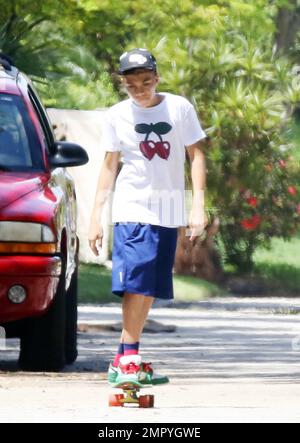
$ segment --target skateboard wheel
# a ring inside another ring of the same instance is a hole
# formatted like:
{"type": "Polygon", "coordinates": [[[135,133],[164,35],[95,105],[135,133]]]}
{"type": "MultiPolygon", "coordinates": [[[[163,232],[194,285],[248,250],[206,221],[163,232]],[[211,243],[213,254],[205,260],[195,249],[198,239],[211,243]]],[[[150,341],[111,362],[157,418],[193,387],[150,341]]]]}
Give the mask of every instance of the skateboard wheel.
{"type": "Polygon", "coordinates": [[[139,397],[139,407],[142,408],[152,408],[154,405],[154,395],[143,395],[139,397]]]}
{"type": "Polygon", "coordinates": [[[124,395],[122,394],[110,394],[109,397],[109,407],[120,407],[124,406],[124,403],[121,401],[124,399],[124,395]]]}

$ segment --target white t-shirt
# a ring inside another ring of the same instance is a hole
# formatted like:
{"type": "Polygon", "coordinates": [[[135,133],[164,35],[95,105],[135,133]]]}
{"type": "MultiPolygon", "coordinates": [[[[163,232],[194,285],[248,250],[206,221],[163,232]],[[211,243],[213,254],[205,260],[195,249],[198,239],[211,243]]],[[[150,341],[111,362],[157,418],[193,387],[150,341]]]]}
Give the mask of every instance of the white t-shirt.
{"type": "Polygon", "coordinates": [[[113,106],[107,111],[103,129],[103,148],[109,152],[121,151],[123,158],[123,166],[117,178],[113,199],[112,212],[112,222],[137,222],[170,227],[186,226],[186,222],[184,190],[184,177],[185,147],[193,144],[205,137],[194,108],[190,102],[183,97],[167,93],[160,93],[164,98],[158,105],[148,108],[141,108],[130,99],[125,100],[113,106]]]}

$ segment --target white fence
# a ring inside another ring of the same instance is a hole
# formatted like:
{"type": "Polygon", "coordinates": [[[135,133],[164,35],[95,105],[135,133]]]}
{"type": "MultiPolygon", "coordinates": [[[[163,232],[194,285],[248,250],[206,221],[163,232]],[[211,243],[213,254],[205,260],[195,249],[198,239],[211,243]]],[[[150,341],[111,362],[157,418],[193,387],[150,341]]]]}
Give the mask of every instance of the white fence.
{"type": "Polygon", "coordinates": [[[104,231],[103,248],[99,258],[95,257],[89,248],[88,241],[88,231],[91,213],[95,195],[96,186],[101,166],[104,156],[104,150],[101,144],[101,124],[105,110],[90,111],[72,110],[54,109],[50,108],[47,111],[53,125],[56,126],[55,132],[58,139],[65,137],[67,141],[73,142],[82,146],[87,152],[89,156],[89,163],[80,167],[68,168],[68,171],[75,181],[78,207],[78,234],[80,241],[80,262],[87,262],[102,263],[107,260],[108,256],[109,227],[108,216],[108,209],[107,207],[104,216],[104,231]]]}

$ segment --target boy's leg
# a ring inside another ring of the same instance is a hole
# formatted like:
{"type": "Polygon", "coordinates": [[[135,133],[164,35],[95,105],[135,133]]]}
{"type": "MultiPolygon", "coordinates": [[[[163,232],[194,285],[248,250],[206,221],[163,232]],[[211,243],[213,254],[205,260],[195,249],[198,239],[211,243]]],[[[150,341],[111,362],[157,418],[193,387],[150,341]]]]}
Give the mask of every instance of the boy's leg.
{"type": "Polygon", "coordinates": [[[118,361],[125,365],[125,377],[123,373],[124,369],[121,370],[121,374],[111,366],[110,367],[108,378],[111,383],[121,382],[123,376],[128,382],[128,377],[133,376],[126,372],[126,363],[128,364],[130,360],[128,358],[130,354],[133,362],[139,365],[140,371],[139,382],[145,385],[169,383],[169,380],[167,376],[156,374],[149,363],[141,363],[141,358],[138,354],[139,341],[149,312],[154,300],[154,297],[148,296],[144,296],[140,294],[125,293],[123,297],[123,328],[120,340],[120,342],[123,346],[125,357],[118,358],[118,361]],[[128,359],[125,361],[121,361],[125,359],[128,359]]]}
{"type": "MultiPolygon", "coordinates": [[[[114,377],[121,379],[123,374],[135,367],[140,367],[141,371],[138,377],[150,384],[168,382],[166,377],[157,377],[148,363],[141,363],[141,357],[138,353],[140,338],[150,309],[155,297],[142,295],[143,290],[156,292],[157,284],[158,270],[164,269],[166,263],[170,262],[170,255],[165,252],[169,249],[169,243],[160,248],[164,253],[164,257],[160,259],[160,263],[158,267],[158,260],[161,253],[158,247],[162,244],[160,236],[165,232],[161,227],[144,224],[134,224],[130,223],[125,225],[116,225],[115,229],[113,257],[113,280],[112,288],[114,293],[123,296],[123,328],[120,342],[123,347],[124,357],[120,355],[119,351],[111,368],[114,377]],[[123,292],[126,286],[137,286],[137,291],[129,293],[123,292]],[[131,247],[131,241],[134,241],[134,247],[131,247]],[[138,238],[138,248],[136,243],[138,238]]],[[[162,287],[159,292],[171,299],[172,294],[169,288],[162,287]]],[[[170,266],[170,279],[172,279],[172,266],[170,266]]]]}
{"type": "Polygon", "coordinates": [[[123,329],[121,337],[121,342],[129,344],[139,342],[142,331],[149,312],[155,297],[148,296],[144,296],[140,294],[125,293],[123,297],[123,302],[122,306],[123,312],[123,329]]]}
{"type": "Polygon", "coordinates": [[[148,296],[144,297],[144,302],[142,312],[142,324],[141,328],[140,335],[142,334],[145,323],[148,317],[148,315],[154,301],[154,297],[151,297],[148,296]]]}
{"type": "Polygon", "coordinates": [[[154,299],[153,297],[136,294],[125,293],[123,297],[123,328],[118,349],[118,351],[108,369],[108,381],[113,384],[116,382],[117,374],[117,370],[120,360],[125,353],[124,348],[128,348],[126,354],[130,353],[128,350],[130,344],[134,345],[130,348],[133,350],[132,354],[138,353],[139,341],[143,328],[154,299]],[[127,346],[124,347],[124,342],[127,346]]]}
{"type": "MultiPolygon", "coordinates": [[[[151,307],[154,300],[154,297],[145,296],[138,294],[125,293],[123,301],[123,329],[121,339],[125,350],[127,346],[132,343],[133,354],[138,352],[138,347],[141,335],[151,307]]],[[[139,360],[140,369],[139,382],[144,385],[159,384],[169,383],[168,377],[154,372],[151,366],[151,363],[144,363],[139,360]]]]}
{"type": "MultiPolygon", "coordinates": [[[[126,359],[129,355],[134,359],[132,360],[140,366],[141,358],[138,354],[140,337],[146,320],[150,309],[154,300],[154,298],[150,296],[145,296],[138,294],[125,293],[123,297],[123,302],[122,306],[123,310],[123,328],[117,355],[115,357],[114,362],[110,365],[108,373],[108,381],[112,384],[121,381],[122,375],[119,374],[117,368],[120,362],[125,363],[130,361],[122,362],[122,357],[126,359]],[[123,357],[121,354],[123,351],[123,357]]],[[[125,378],[129,377],[127,372],[127,374],[125,378]]]]}

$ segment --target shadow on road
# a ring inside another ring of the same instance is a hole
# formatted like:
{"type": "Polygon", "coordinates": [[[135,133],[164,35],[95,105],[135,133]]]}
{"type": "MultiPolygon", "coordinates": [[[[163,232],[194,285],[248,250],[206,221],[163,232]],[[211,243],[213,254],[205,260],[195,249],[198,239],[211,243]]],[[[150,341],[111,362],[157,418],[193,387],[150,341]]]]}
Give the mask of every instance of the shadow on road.
{"type": "MultiPolygon", "coordinates": [[[[255,380],[267,380],[278,383],[300,381],[300,334],[299,315],[275,315],[256,312],[172,309],[154,309],[151,316],[162,325],[173,324],[177,327],[171,332],[144,333],[141,351],[144,361],[152,361],[159,370],[174,379],[186,378],[236,380],[244,378],[255,380]]],[[[86,324],[93,322],[99,326],[90,333],[88,327],[85,332],[78,332],[78,342],[79,356],[75,363],[66,367],[61,374],[95,376],[104,379],[109,364],[118,345],[119,335],[118,328],[107,328],[108,324],[117,324],[120,320],[120,313],[111,308],[81,312],[80,321],[86,324]]],[[[0,353],[0,373],[17,373],[18,369],[17,363],[19,347],[19,340],[10,338],[7,342],[7,350],[0,353]]]]}

